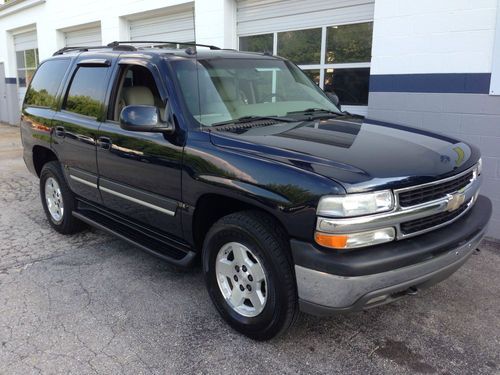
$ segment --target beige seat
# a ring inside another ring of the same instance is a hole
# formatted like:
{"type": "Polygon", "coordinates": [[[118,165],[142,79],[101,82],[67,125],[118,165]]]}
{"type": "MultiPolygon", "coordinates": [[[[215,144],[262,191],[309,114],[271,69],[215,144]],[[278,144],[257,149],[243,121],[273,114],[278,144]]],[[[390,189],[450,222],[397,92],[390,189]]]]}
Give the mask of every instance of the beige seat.
{"type": "MultiPolygon", "coordinates": [[[[141,105],[156,106],[155,99],[153,94],[149,88],[145,86],[134,86],[132,87],[123,87],[121,97],[121,99],[118,104],[117,113],[119,114],[125,106],[134,105],[141,105]]],[[[163,120],[164,117],[164,108],[160,108],[160,115],[163,120]]]]}
{"type": "Polygon", "coordinates": [[[146,105],[155,106],[155,100],[153,95],[151,91],[148,87],[144,86],[136,86],[132,87],[123,87],[122,97],[126,106],[133,105],[146,105]]]}

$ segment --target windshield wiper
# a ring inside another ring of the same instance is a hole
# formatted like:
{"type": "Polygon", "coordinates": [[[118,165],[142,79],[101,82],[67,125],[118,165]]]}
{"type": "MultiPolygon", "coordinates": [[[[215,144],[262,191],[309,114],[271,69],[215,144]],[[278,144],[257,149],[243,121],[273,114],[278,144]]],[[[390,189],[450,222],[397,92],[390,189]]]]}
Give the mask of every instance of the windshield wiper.
{"type": "Polygon", "coordinates": [[[213,127],[215,126],[219,126],[231,124],[237,124],[248,123],[260,120],[274,120],[280,122],[297,122],[297,120],[296,119],[279,116],[242,116],[242,117],[235,119],[225,121],[212,124],[211,126],[213,127]]]}
{"type": "Polygon", "coordinates": [[[321,108],[308,108],[308,109],[296,111],[287,112],[287,115],[298,114],[310,115],[315,114],[323,113],[328,114],[339,116],[343,116],[345,114],[321,108]]]}

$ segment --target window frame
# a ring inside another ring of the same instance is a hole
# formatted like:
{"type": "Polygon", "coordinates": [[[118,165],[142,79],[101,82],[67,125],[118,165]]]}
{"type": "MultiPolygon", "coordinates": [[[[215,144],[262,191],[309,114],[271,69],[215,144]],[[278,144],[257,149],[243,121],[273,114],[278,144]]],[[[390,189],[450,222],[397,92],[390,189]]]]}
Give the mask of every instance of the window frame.
{"type": "MultiPolygon", "coordinates": [[[[239,51],[240,45],[240,38],[245,37],[249,37],[259,35],[264,35],[273,34],[273,55],[278,56],[278,33],[285,32],[305,30],[316,29],[321,28],[321,39],[320,64],[296,64],[302,71],[315,70],[319,69],[320,75],[320,82],[319,86],[323,91],[324,87],[325,74],[327,69],[358,68],[371,68],[371,62],[339,63],[325,63],[326,59],[327,45],[327,30],[329,27],[368,23],[373,23],[374,19],[367,19],[365,20],[358,20],[354,22],[348,22],[324,25],[320,25],[312,27],[294,28],[283,29],[277,31],[252,34],[238,34],[237,41],[239,51]]],[[[343,105],[341,109],[366,116],[368,105],[343,105]]]]}
{"type": "Polygon", "coordinates": [[[166,106],[168,99],[168,94],[164,87],[165,83],[161,79],[160,71],[156,64],[152,62],[133,59],[129,57],[125,56],[118,59],[116,66],[109,80],[111,88],[106,95],[106,100],[107,106],[103,118],[104,122],[115,124],[119,124],[119,121],[109,118],[112,112],[113,114],[116,103],[116,97],[118,93],[123,75],[131,66],[139,66],[148,70],[152,76],[156,86],[159,95],[162,102],[166,106]]]}

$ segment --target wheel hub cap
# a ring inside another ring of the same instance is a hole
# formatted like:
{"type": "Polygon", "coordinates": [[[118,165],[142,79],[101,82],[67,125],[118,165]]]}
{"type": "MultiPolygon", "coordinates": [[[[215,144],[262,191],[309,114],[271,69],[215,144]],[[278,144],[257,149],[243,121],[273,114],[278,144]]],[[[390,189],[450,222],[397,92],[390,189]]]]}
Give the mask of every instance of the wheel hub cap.
{"type": "Polygon", "coordinates": [[[58,223],[62,220],[64,212],[64,205],[61,190],[59,184],[53,177],[48,177],[45,183],[45,198],[48,210],[53,220],[58,223]]]}
{"type": "Polygon", "coordinates": [[[260,314],[264,309],[267,299],[267,282],[264,269],[258,259],[245,245],[235,242],[231,242],[222,246],[218,253],[216,260],[216,275],[219,288],[225,299],[232,309],[241,315],[248,317],[254,317],[260,314]]]}

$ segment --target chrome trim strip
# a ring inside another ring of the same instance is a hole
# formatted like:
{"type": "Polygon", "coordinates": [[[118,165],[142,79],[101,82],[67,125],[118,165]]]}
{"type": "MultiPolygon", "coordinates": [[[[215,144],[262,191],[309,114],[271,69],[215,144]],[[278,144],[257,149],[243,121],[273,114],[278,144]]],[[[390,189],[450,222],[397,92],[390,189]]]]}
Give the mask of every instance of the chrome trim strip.
{"type": "Polygon", "coordinates": [[[171,216],[175,216],[175,212],[144,201],[118,192],[105,187],[100,186],[99,188],[100,190],[119,197],[149,208],[153,209],[171,216]]]}
{"type": "Polygon", "coordinates": [[[97,184],[91,182],[76,176],[70,174],[70,178],[75,181],[79,182],[86,185],[97,189],[97,184]]]}
{"type": "MultiPolygon", "coordinates": [[[[400,228],[401,223],[430,216],[436,214],[448,211],[448,204],[450,196],[445,197],[432,201],[409,207],[402,208],[398,206],[395,210],[378,214],[349,218],[336,218],[318,217],[317,221],[316,230],[328,233],[350,233],[371,230],[393,226],[397,228],[397,239],[408,238],[425,232],[421,231],[409,234],[402,234],[400,228]]],[[[475,201],[473,198],[477,195],[480,187],[482,177],[479,176],[472,179],[470,184],[460,190],[465,196],[464,201],[472,206],[475,201]]],[[[424,230],[429,231],[448,224],[462,216],[470,207],[460,215],[452,220],[424,230]]]]}

